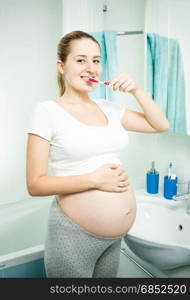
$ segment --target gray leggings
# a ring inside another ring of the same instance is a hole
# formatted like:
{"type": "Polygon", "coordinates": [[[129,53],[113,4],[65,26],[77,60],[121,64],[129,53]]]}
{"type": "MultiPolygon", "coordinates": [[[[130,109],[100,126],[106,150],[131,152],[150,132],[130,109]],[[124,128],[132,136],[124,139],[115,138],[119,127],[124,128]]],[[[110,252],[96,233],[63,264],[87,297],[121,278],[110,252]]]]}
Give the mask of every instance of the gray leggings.
{"type": "Polygon", "coordinates": [[[120,247],[122,236],[114,237],[101,237],[87,231],[74,222],[67,216],[63,212],[59,205],[57,198],[55,197],[52,203],[49,214],[47,235],[46,237],[44,258],[45,268],[47,277],[70,278],[79,278],[96,277],[100,278],[105,277],[116,277],[117,274],[120,256],[120,247]]]}

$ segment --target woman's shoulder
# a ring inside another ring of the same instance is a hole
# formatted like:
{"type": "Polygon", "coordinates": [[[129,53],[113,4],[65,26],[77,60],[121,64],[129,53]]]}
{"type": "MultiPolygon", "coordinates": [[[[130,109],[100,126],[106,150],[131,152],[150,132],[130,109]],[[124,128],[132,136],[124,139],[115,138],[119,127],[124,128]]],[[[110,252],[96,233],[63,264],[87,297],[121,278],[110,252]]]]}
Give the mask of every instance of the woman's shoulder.
{"type": "Polygon", "coordinates": [[[56,118],[57,114],[56,105],[54,105],[53,100],[46,100],[44,101],[40,101],[34,104],[31,111],[31,118],[51,119],[51,120],[55,118],[56,118]]]}

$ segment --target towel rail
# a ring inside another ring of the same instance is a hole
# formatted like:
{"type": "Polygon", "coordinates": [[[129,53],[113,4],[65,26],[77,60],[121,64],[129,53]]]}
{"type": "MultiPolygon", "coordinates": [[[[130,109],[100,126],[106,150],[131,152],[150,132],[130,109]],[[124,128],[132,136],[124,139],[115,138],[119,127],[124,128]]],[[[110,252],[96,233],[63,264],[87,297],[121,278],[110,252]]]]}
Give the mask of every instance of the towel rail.
{"type": "Polygon", "coordinates": [[[142,31],[119,31],[118,30],[117,35],[130,35],[141,34],[145,33],[142,31]]]}

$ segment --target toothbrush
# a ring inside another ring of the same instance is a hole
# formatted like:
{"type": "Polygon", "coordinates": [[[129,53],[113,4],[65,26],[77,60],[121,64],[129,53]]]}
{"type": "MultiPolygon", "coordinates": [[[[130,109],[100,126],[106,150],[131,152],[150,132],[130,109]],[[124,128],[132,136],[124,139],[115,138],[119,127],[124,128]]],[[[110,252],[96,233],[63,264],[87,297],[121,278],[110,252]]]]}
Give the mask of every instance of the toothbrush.
{"type": "Polygon", "coordinates": [[[172,173],[171,175],[172,162],[170,162],[168,168],[168,179],[171,179],[171,177],[172,173]]]}
{"type": "Polygon", "coordinates": [[[89,81],[102,84],[104,85],[108,85],[106,86],[110,85],[110,81],[103,81],[97,80],[92,77],[88,76],[80,76],[83,78],[87,79],[89,81]]]}

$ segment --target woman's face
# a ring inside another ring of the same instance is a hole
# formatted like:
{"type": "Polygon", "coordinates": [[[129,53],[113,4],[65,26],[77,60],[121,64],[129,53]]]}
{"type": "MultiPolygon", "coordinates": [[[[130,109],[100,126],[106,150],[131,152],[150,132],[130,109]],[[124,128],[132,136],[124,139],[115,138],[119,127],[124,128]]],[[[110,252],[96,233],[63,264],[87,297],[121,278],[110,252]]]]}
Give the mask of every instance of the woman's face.
{"type": "Polygon", "coordinates": [[[71,50],[69,54],[65,63],[58,62],[59,70],[63,69],[62,70],[64,77],[66,89],[70,88],[82,92],[90,92],[96,87],[97,83],[93,83],[86,80],[81,76],[91,76],[97,79],[101,78],[102,71],[101,60],[101,56],[100,49],[98,44],[92,40],[87,38],[81,38],[83,39],[72,41],[71,44],[71,50]]]}

